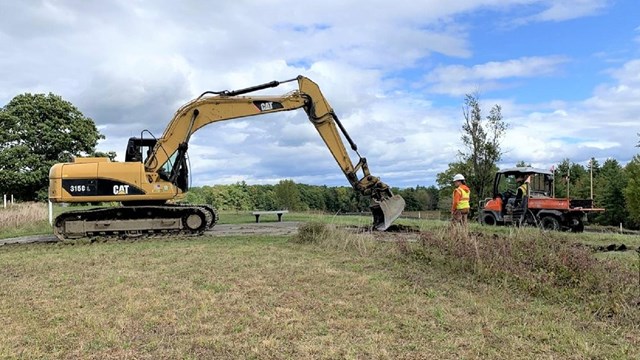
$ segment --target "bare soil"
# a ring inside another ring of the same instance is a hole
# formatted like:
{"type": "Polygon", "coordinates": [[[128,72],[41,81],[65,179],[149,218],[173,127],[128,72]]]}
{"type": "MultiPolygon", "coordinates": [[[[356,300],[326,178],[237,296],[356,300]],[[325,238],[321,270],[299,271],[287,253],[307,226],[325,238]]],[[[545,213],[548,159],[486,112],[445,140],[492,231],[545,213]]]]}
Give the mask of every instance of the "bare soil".
{"type": "Polygon", "coordinates": [[[220,224],[216,225],[210,230],[204,233],[207,235],[214,236],[248,235],[294,235],[298,230],[299,222],[291,221],[284,221],[280,222],[258,223],[226,224],[220,224]]]}

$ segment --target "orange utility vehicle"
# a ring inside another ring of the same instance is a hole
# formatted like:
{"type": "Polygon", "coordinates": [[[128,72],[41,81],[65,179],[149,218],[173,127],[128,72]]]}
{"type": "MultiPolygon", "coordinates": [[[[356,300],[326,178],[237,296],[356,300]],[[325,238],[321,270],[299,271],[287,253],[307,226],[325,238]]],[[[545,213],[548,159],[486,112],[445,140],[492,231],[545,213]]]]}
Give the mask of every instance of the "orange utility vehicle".
{"type": "Polygon", "coordinates": [[[481,222],[486,225],[520,225],[536,226],[549,230],[556,230],[578,232],[582,232],[587,218],[587,213],[604,211],[604,208],[594,208],[592,199],[581,199],[555,198],[553,192],[553,173],[548,170],[529,167],[515,167],[501,170],[496,173],[493,190],[493,198],[486,199],[480,203],[481,212],[480,217],[481,222]],[[515,179],[520,177],[526,179],[527,185],[527,191],[519,205],[514,205],[518,186],[515,179]]]}

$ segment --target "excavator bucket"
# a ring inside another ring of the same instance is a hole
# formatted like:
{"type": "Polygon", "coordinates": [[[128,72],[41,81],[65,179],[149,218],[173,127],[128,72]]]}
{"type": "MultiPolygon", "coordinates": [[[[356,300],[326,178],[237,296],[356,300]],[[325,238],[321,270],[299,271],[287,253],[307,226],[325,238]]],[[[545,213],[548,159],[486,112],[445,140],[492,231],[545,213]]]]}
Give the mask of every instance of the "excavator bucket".
{"type": "Polygon", "coordinates": [[[370,207],[373,215],[373,228],[380,231],[386,230],[392,223],[395,220],[400,216],[405,207],[405,201],[400,195],[394,195],[379,201],[374,199],[373,198],[373,203],[370,207]]]}

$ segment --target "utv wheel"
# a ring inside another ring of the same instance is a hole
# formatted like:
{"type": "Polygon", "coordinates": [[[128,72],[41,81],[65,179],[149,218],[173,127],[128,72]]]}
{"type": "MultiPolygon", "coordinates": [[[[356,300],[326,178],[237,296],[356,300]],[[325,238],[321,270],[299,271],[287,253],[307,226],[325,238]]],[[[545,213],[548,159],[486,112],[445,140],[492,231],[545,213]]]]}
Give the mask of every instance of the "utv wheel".
{"type": "Polygon", "coordinates": [[[482,219],[482,223],[489,226],[495,226],[496,224],[496,220],[493,214],[487,213],[489,214],[484,214],[482,219]]]}
{"type": "Polygon", "coordinates": [[[541,218],[540,222],[541,226],[544,230],[557,231],[560,229],[560,224],[557,218],[553,216],[546,216],[541,218]]]}
{"type": "Polygon", "coordinates": [[[517,222],[518,227],[524,227],[537,226],[537,224],[535,216],[529,209],[517,222]]]}

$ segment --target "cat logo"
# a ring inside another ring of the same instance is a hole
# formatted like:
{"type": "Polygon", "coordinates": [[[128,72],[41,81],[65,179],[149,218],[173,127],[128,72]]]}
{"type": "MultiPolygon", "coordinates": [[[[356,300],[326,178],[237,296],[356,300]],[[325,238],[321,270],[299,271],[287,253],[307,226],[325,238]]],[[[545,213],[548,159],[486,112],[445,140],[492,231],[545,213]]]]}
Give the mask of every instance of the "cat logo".
{"type": "Polygon", "coordinates": [[[128,194],[129,192],[129,185],[114,185],[113,188],[113,194],[116,195],[128,194]]]}
{"type": "Polygon", "coordinates": [[[267,101],[267,102],[260,103],[260,110],[263,111],[273,110],[273,102],[271,102],[267,101]]]}
{"type": "Polygon", "coordinates": [[[279,102],[260,100],[256,100],[258,101],[253,101],[254,107],[255,105],[257,109],[262,112],[266,112],[275,111],[279,109],[284,109],[284,106],[279,102]]]}

